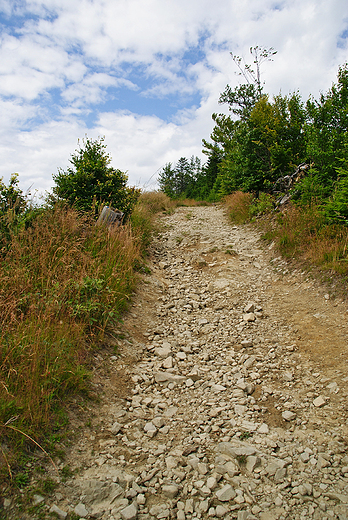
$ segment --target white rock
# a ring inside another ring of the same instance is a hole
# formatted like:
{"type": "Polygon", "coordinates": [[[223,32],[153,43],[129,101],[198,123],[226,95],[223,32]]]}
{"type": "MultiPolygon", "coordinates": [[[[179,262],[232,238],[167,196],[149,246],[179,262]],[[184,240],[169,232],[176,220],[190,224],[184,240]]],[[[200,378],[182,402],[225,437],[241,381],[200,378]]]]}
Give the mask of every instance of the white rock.
{"type": "Polygon", "coordinates": [[[260,464],[260,458],[256,456],[248,456],[246,460],[246,469],[250,472],[252,473],[256,467],[260,464]]]}
{"type": "Polygon", "coordinates": [[[228,511],[224,506],[220,505],[219,505],[217,506],[216,507],[216,516],[219,518],[223,518],[228,512],[228,511]]]}
{"type": "Polygon", "coordinates": [[[282,416],[285,421],[291,421],[295,419],[296,417],[296,413],[292,412],[288,410],[282,412],[282,416]]]}
{"type": "Polygon", "coordinates": [[[211,386],[212,390],[217,391],[215,392],[225,391],[226,389],[226,387],[222,385],[218,384],[215,384],[211,386]]]}
{"type": "Polygon", "coordinates": [[[122,429],[122,425],[120,423],[116,422],[114,422],[110,429],[110,430],[113,434],[117,434],[122,429]]]}
{"type": "Polygon", "coordinates": [[[192,458],[188,459],[188,463],[193,469],[197,469],[199,462],[200,464],[200,459],[196,457],[190,457],[192,458]]]}
{"type": "Polygon", "coordinates": [[[167,358],[171,353],[171,349],[170,344],[168,348],[164,347],[156,348],[155,350],[155,354],[160,357],[163,358],[167,358]]]}
{"type": "Polygon", "coordinates": [[[160,428],[164,426],[165,425],[165,421],[164,421],[163,417],[156,417],[152,420],[152,424],[157,428],[160,428]]]}
{"type": "Polygon", "coordinates": [[[138,505],[145,505],[146,501],[146,498],[144,494],[138,494],[136,500],[138,505]]]}
{"type": "Polygon", "coordinates": [[[223,501],[221,502],[229,501],[235,498],[236,497],[236,493],[232,486],[228,484],[224,485],[221,489],[217,490],[215,494],[218,500],[223,501]]]}
{"type": "Polygon", "coordinates": [[[40,495],[36,494],[34,494],[33,499],[33,504],[34,506],[39,504],[43,502],[44,501],[44,497],[40,495]]]}
{"type": "Polygon", "coordinates": [[[207,464],[203,463],[198,463],[197,466],[198,472],[202,475],[206,475],[208,471],[208,469],[207,464]]]}
{"type": "Polygon", "coordinates": [[[81,501],[74,509],[75,514],[82,518],[83,518],[87,517],[89,513],[85,506],[81,501]]]}
{"type": "Polygon", "coordinates": [[[157,383],[164,383],[168,382],[177,383],[179,384],[184,382],[186,378],[183,376],[181,376],[167,372],[156,372],[154,375],[155,379],[157,383]]]}
{"type": "Polygon", "coordinates": [[[247,407],[243,405],[238,405],[238,404],[234,406],[234,410],[236,415],[243,416],[245,413],[247,409],[247,407]]]}
{"type": "Polygon", "coordinates": [[[266,423],[262,423],[260,427],[258,428],[257,432],[263,434],[268,434],[269,432],[269,428],[267,424],[266,423]]]}
{"type": "Polygon", "coordinates": [[[193,513],[194,511],[194,503],[193,499],[187,499],[185,503],[185,512],[188,513],[193,513]]]}
{"type": "Polygon", "coordinates": [[[206,484],[207,487],[212,490],[217,486],[217,482],[216,478],[211,476],[212,477],[208,477],[206,484]]]}
{"type": "Polygon", "coordinates": [[[338,393],[339,389],[339,388],[336,382],[333,382],[328,385],[327,386],[328,389],[329,387],[330,393],[338,393]]]}
{"type": "Polygon", "coordinates": [[[179,487],[178,486],[174,484],[169,484],[171,485],[166,485],[162,486],[162,492],[167,498],[172,499],[176,497],[179,491],[179,487]]]}
{"type": "Polygon", "coordinates": [[[57,506],[54,504],[53,504],[50,509],[51,514],[52,513],[56,513],[59,518],[64,519],[67,517],[68,513],[62,510],[57,506]]]}
{"type": "Polygon", "coordinates": [[[320,395],[321,396],[318,396],[315,400],[314,398],[313,405],[316,407],[321,407],[325,405],[326,403],[325,399],[320,395]]]}
{"type": "Polygon", "coordinates": [[[243,315],[243,320],[246,322],[254,322],[256,318],[255,314],[251,312],[252,313],[247,313],[243,315]]]}
{"type": "Polygon", "coordinates": [[[173,456],[169,456],[165,458],[165,461],[166,467],[168,470],[176,468],[178,464],[178,460],[173,456]]]}
{"type": "Polygon", "coordinates": [[[155,436],[157,432],[157,429],[155,425],[151,422],[145,424],[144,429],[145,433],[151,438],[155,436]]]}
{"type": "Polygon", "coordinates": [[[137,508],[136,503],[133,503],[131,504],[122,510],[120,512],[121,516],[123,520],[136,520],[137,516],[137,508]]]}
{"type": "Polygon", "coordinates": [[[244,367],[246,368],[250,368],[254,363],[256,359],[254,356],[250,356],[244,363],[244,367]]]}
{"type": "Polygon", "coordinates": [[[174,364],[173,362],[173,358],[172,356],[168,356],[163,362],[162,364],[163,368],[168,369],[169,369],[173,368],[174,364]]]}

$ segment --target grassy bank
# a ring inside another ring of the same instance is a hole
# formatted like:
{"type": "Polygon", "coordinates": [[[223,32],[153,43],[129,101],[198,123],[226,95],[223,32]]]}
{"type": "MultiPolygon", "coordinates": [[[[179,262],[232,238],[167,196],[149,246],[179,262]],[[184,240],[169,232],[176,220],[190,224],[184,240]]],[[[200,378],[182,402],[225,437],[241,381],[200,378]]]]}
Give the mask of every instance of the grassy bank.
{"type": "Polygon", "coordinates": [[[143,265],[146,249],[150,244],[156,212],[171,210],[172,204],[164,194],[142,194],[129,222],[122,226],[109,229],[103,225],[97,225],[91,216],[81,215],[71,208],[57,205],[40,213],[27,229],[23,227],[11,234],[0,260],[0,430],[1,434],[0,455],[0,470],[2,479],[9,479],[21,486],[19,461],[24,451],[37,449],[36,442],[45,447],[47,437],[59,424],[60,411],[68,397],[88,390],[90,356],[100,345],[106,330],[110,330],[121,318],[129,303],[138,278],[139,266],[143,265]]]}
{"type": "Polygon", "coordinates": [[[305,206],[298,206],[289,204],[281,210],[274,210],[272,197],[263,195],[257,200],[250,193],[236,192],[225,198],[225,204],[229,215],[232,221],[239,223],[255,221],[262,228],[265,239],[274,242],[276,250],[286,258],[295,260],[308,268],[313,266],[332,275],[339,275],[344,283],[347,283],[348,271],[348,225],[330,222],[323,213],[320,206],[313,204],[305,206]],[[260,217],[255,220],[255,215],[260,217]]]}

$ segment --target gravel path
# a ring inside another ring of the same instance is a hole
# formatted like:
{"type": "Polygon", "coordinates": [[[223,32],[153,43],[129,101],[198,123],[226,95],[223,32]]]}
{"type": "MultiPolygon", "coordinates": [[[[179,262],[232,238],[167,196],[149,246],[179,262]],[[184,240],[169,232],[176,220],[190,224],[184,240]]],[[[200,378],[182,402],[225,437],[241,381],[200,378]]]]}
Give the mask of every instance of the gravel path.
{"type": "Polygon", "coordinates": [[[214,207],[178,208],[175,214],[162,219],[163,231],[154,243],[152,274],[146,275],[125,323],[126,338],[118,338],[118,355],[108,352],[96,358],[101,367],[95,373],[94,384],[101,400],[75,416],[76,441],[69,451],[68,460],[71,469],[78,468],[78,474],[63,480],[51,498],[36,494],[33,499],[43,511],[55,512],[59,518],[99,518],[105,520],[215,519],[262,520],[348,519],[347,393],[348,389],[347,352],[347,304],[333,297],[299,271],[290,271],[284,260],[272,258],[272,248],[263,249],[258,231],[248,227],[230,225],[220,208],[214,207]]]}

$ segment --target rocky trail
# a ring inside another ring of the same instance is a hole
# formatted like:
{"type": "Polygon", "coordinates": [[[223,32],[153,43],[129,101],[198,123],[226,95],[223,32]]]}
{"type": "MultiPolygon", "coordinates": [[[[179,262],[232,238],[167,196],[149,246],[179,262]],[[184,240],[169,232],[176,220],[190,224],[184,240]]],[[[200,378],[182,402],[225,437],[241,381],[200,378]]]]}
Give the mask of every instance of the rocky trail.
{"type": "MultiPolygon", "coordinates": [[[[117,340],[118,353],[107,351],[97,356],[93,385],[101,400],[70,410],[76,435],[60,468],[68,465],[71,470],[49,497],[36,494],[33,498],[34,509],[64,519],[77,518],[110,520],[211,519],[265,520],[348,519],[348,338],[348,303],[333,297],[303,272],[290,270],[286,262],[272,254],[272,248],[261,245],[259,231],[246,226],[232,226],[219,207],[178,208],[173,215],[162,217],[162,231],[153,244],[151,275],[145,275],[117,340]]],[[[42,518],[38,513],[21,517],[12,501],[7,500],[7,510],[11,518],[42,518]]],[[[48,468],[51,477],[55,478],[54,468],[48,468]]]]}

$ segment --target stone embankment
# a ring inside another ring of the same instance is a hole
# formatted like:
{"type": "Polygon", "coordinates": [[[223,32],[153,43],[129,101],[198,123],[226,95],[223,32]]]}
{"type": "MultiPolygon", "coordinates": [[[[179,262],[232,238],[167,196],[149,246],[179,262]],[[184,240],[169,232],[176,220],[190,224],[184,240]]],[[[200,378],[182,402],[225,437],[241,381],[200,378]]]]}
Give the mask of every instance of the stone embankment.
{"type": "Polygon", "coordinates": [[[126,321],[127,337],[119,340],[119,354],[98,359],[104,365],[93,381],[102,401],[83,413],[92,417],[88,427],[76,418],[77,439],[69,455],[69,464],[80,472],[61,483],[50,500],[37,494],[34,499],[60,518],[99,518],[105,520],[217,519],[262,520],[348,519],[347,352],[347,304],[319,288],[301,271],[293,271],[279,258],[272,258],[272,248],[262,246],[259,233],[251,228],[229,224],[221,209],[214,207],[179,208],[174,215],[162,217],[162,234],[154,242],[151,275],[147,275],[126,321]]]}

